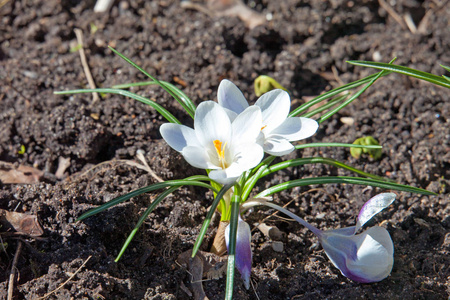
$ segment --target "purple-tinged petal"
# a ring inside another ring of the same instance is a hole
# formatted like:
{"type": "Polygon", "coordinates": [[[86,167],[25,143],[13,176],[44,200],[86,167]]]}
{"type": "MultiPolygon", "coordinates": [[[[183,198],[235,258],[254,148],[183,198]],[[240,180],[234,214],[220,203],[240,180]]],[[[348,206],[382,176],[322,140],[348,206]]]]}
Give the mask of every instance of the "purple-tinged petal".
{"type": "Polygon", "coordinates": [[[224,79],[219,85],[217,99],[218,97],[218,102],[221,106],[234,112],[237,114],[239,114],[243,111],[249,106],[247,101],[242,93],[237,86],[228,80],[224,79]]]}
{"type": "Polygon", "coordinates": [[[271,135],[270,137],[265,139],[264,142],[263,147],[265,152],[271,155],[276,156],[282,156],[290,153],[295,150],[294,146],[286,139],[281,136],[271,135]]]}
{"type": "Polygon", "coordinates": [[[358,219],[355,232],[360,228],[375,215],[380,212],[388,206],[395,200],[396,194],[392,193],[382,193],[375,196],[367,201],[359,212],[358,219]]]}
{"type": "MultiPolygon", "coordinates": [[[[236,267],[240,273],[245,285],[246,289],[249,289],[250,285],[250,280],[252,260],[251,239],[251,233],[250,226],[246,222],[239,218],[238,223],[236,241],[235,264],[236,267]]],[[[227,226],[225,233],[225,237],[227,248],[228,250],[229,244],[230,226],[227,226]]]]}
{"type": "Polygon", "coordinates": [[[382,280],[388,276],[391,272],[393,264],[393,255],[394,251],[392,239],[386,229],[379,227],[372,227],[360,234],[348,236],[335,234],[333,231],[326,231],[320,238],[321,243],[327,255],[335,266],[340,270],[342,274],[352,280],[364,283],[377,282],[382,280]]]}
{"type": "Polygon", "coordinates": [[[351,236],[355,234],[356,232],[356,226],[351,226],[353,227],[347,227],[330,230],[326,231],[329,234],[334,234],[338,235],[351,236]]]}
{"type": "Polygon", "coordinates": [[[161,125],[160,132],[163,138],[168,144],[171,147],[176,151],[181,152],[185,147],[190,146],[195,146],[199,144],[199,142],[193,129],[186,126],[177,124],[170,123],[166,123],[161,125]]]}
{"type": "Polygon", "coordinates": [[[282,124],[275,128],[269,134],[278,135],[282,136],[289,141],[296,141],[308,138],[315,134],[318,128],[318,123],[314,120],[309,118],[297,117],[289,117],[284,120],[282,124]]]}

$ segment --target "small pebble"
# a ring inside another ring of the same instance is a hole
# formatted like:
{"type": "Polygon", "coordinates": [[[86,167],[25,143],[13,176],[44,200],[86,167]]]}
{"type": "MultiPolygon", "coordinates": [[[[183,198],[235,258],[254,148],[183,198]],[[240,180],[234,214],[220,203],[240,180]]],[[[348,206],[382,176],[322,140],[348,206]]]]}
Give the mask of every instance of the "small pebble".
{"type": "Polygon", "coordinates": [[[272,247],[275,252],[279,252],[280,253],[284,251],[284,246],[283,242],[278,241],[274,241],[272,244],[272,247]]]}

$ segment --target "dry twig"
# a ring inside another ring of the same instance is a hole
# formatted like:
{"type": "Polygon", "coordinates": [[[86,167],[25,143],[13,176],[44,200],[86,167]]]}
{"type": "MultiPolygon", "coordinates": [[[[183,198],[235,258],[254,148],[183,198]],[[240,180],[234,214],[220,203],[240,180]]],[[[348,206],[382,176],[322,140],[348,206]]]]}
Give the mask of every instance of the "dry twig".
{"type": "Polygon", "coordinates": [[[57,288],[54,290],[50,292],[39,298],[37,299],[44,299],[46,298],[60,289],[64,286],[71,280],[75,277],[77,273],[81,270],[90,259],[92,256],[93,255],[89,256],[77,270],[63,283],[57,288]]]}
{"type": "Polygon", "coordinates": [[[385,1],[383,0],[378,0],[381,7],[387,11],[387,13],[393,17],[395,21],[401,25],[402,29],[407,29],[407,27],[404,21],[400,15],[385,1]]]}
{"type": "MultiPolygon", "coordinates": [[[[95,89],[96,87],[91,73],[89,68],[84,50],[83,38],[83,34],[81,29],[75,28],[74,31],[77,38],[77,42],[80,48],[79,51],[80,56],[83,69],[88,81],[89,86],[91,89],[95,89]]],[[[94,103],[99,100],[99,94],[94,92],[93,95],[93,103],[94,103]]]]}
{"type": "Polygon", "coordinates": [[[142,150],[138,150],[136,154],[136,156],[142,163],[142,165],[136,162],[129,160],[126,161],[127,164],[131,166],[133,166],[146,171],[154,178],[159,182],[164,182],[164,180],[160,177],[151,169],[146,160],[144,154],[145,152],[142,150]]]}
{"type": "Polygon", "coordinates": [[[16,267],[18,262],[18,258],[20,254],[22,247],[22,243],[19,239],[18,244],[13,261],[9,278],[8,290],[8,294],[7,298],[8,300],[12,300],[13,299],[14,281],[15,281],[16,267]]]}

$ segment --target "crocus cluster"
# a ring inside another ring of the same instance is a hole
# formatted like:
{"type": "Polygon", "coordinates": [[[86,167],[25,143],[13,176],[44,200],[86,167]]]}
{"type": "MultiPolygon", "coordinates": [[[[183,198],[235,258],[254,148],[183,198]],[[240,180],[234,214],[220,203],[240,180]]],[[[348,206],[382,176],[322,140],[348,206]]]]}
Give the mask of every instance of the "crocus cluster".
{"type": "MultiPolygon", "coordinates": [[[[276,89],[262,95],[255,104],[250,106],[242,93],[234,84],[224,79],[219,86],[217,98],[218,102],[206,101],[199,104],[194,117],[194,128],[176,124],[163,124],[160,129],[161,135],[172,148],[181,153],[188,163],[195,167],[208,170],[209,178],[223,185],[235,183],[243,173],[257,166],[263,158],[265,153],[275,156],[290,154],[295,148],[291,142],[311,137],[318,130],[318,123],[312,119],[299,117],[289,117],[290,105],[289,93],[281,89],[276,89]]],[[[276,209],[290,216],[311,230],[318,238],[326,254],[343,275],[358,282],[374,282],[382,280],[390,274],[393,263],[393,243],[386,229],[376,226],[359,233],[359,229],[376,214],[391,204],[395,199],[395,194],[385,192],[370,199],[361,209],[356,226],[338,229],[322,231],[289,211],[269,201],[262,199],[254,199],[240,203],[241,211],[256,205],[265,205],[276,209]]],[[[239,216],[237,228],[235,264],[240,273],[246,287],[249,289],[252,259],[250,226],[239,216]]],[[[225,241],[228,247],[230,234],[228,225],[225,232],[225,241]]]]}
{"type": "Polygon", "coordinates": [[[288,93],[282,90],[273,90],[261,96],[254,105],[250,106],[240,90],[234,84],[227,80],[223,80],[219,85],[218,94],[218,103],[211,101],[201,102],[195,113],[194,120],[194,128],[172,123],[164,124],[160,127],[161,135],[172,148],[181,153],[188,163],[195,167],[210,170],[209,177],[221,184],[227,184],[235,182],[242,173],[258,165],[265,153],[276,156],[284,155],[293,151],[294,147],[291,143],[311,136],[317,131],[318,123],[310,118],[288,117],[290,109],[290,98],[288,93]]]}

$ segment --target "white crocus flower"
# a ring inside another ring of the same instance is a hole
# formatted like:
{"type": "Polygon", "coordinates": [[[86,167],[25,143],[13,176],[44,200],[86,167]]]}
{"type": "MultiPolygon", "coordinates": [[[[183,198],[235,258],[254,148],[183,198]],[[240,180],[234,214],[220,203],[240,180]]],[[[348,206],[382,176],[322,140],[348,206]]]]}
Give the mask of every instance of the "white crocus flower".
{"type": "MultiPolygon", "coordinates": [[[[262,114],[262,120],[261,133],[259,140],[262,145],[266,153],[276,156],[280,156],[288,154],[296,148],[289,142],[305,139],[313,135],[318,130],[318,124],[314,119],[299,117],[288,117],[290,109],[290,98],[288,93],[280,89],[276,89],[262,95],[254,105],[260,107],[262,114]]],[[[218,103],[225,109],[231,121],[233,120],[247,108],[249,107],[248,103],[240,90],[233,83],[228,80],[222,80],[219,86],[218,93],[218,103]]]]}
{"type": "Polygon", "coordinates": [[[259,107],[250,107],[242,111],[242,113],[231,121],[226,112],[221,106],[212,101],[201,102],[196,111],[194,119],[194,129],[183,125],[168,123],[161,126],[160,131],[163,138],[172,148],[181,153],[188,163],[195,167],[210,170],[209,177],[222,184],[233,183],[244,172],[254,167],[262,160],[264,153],[262,148],[256,141],[262,125],[261,111],[259,107]]]}

